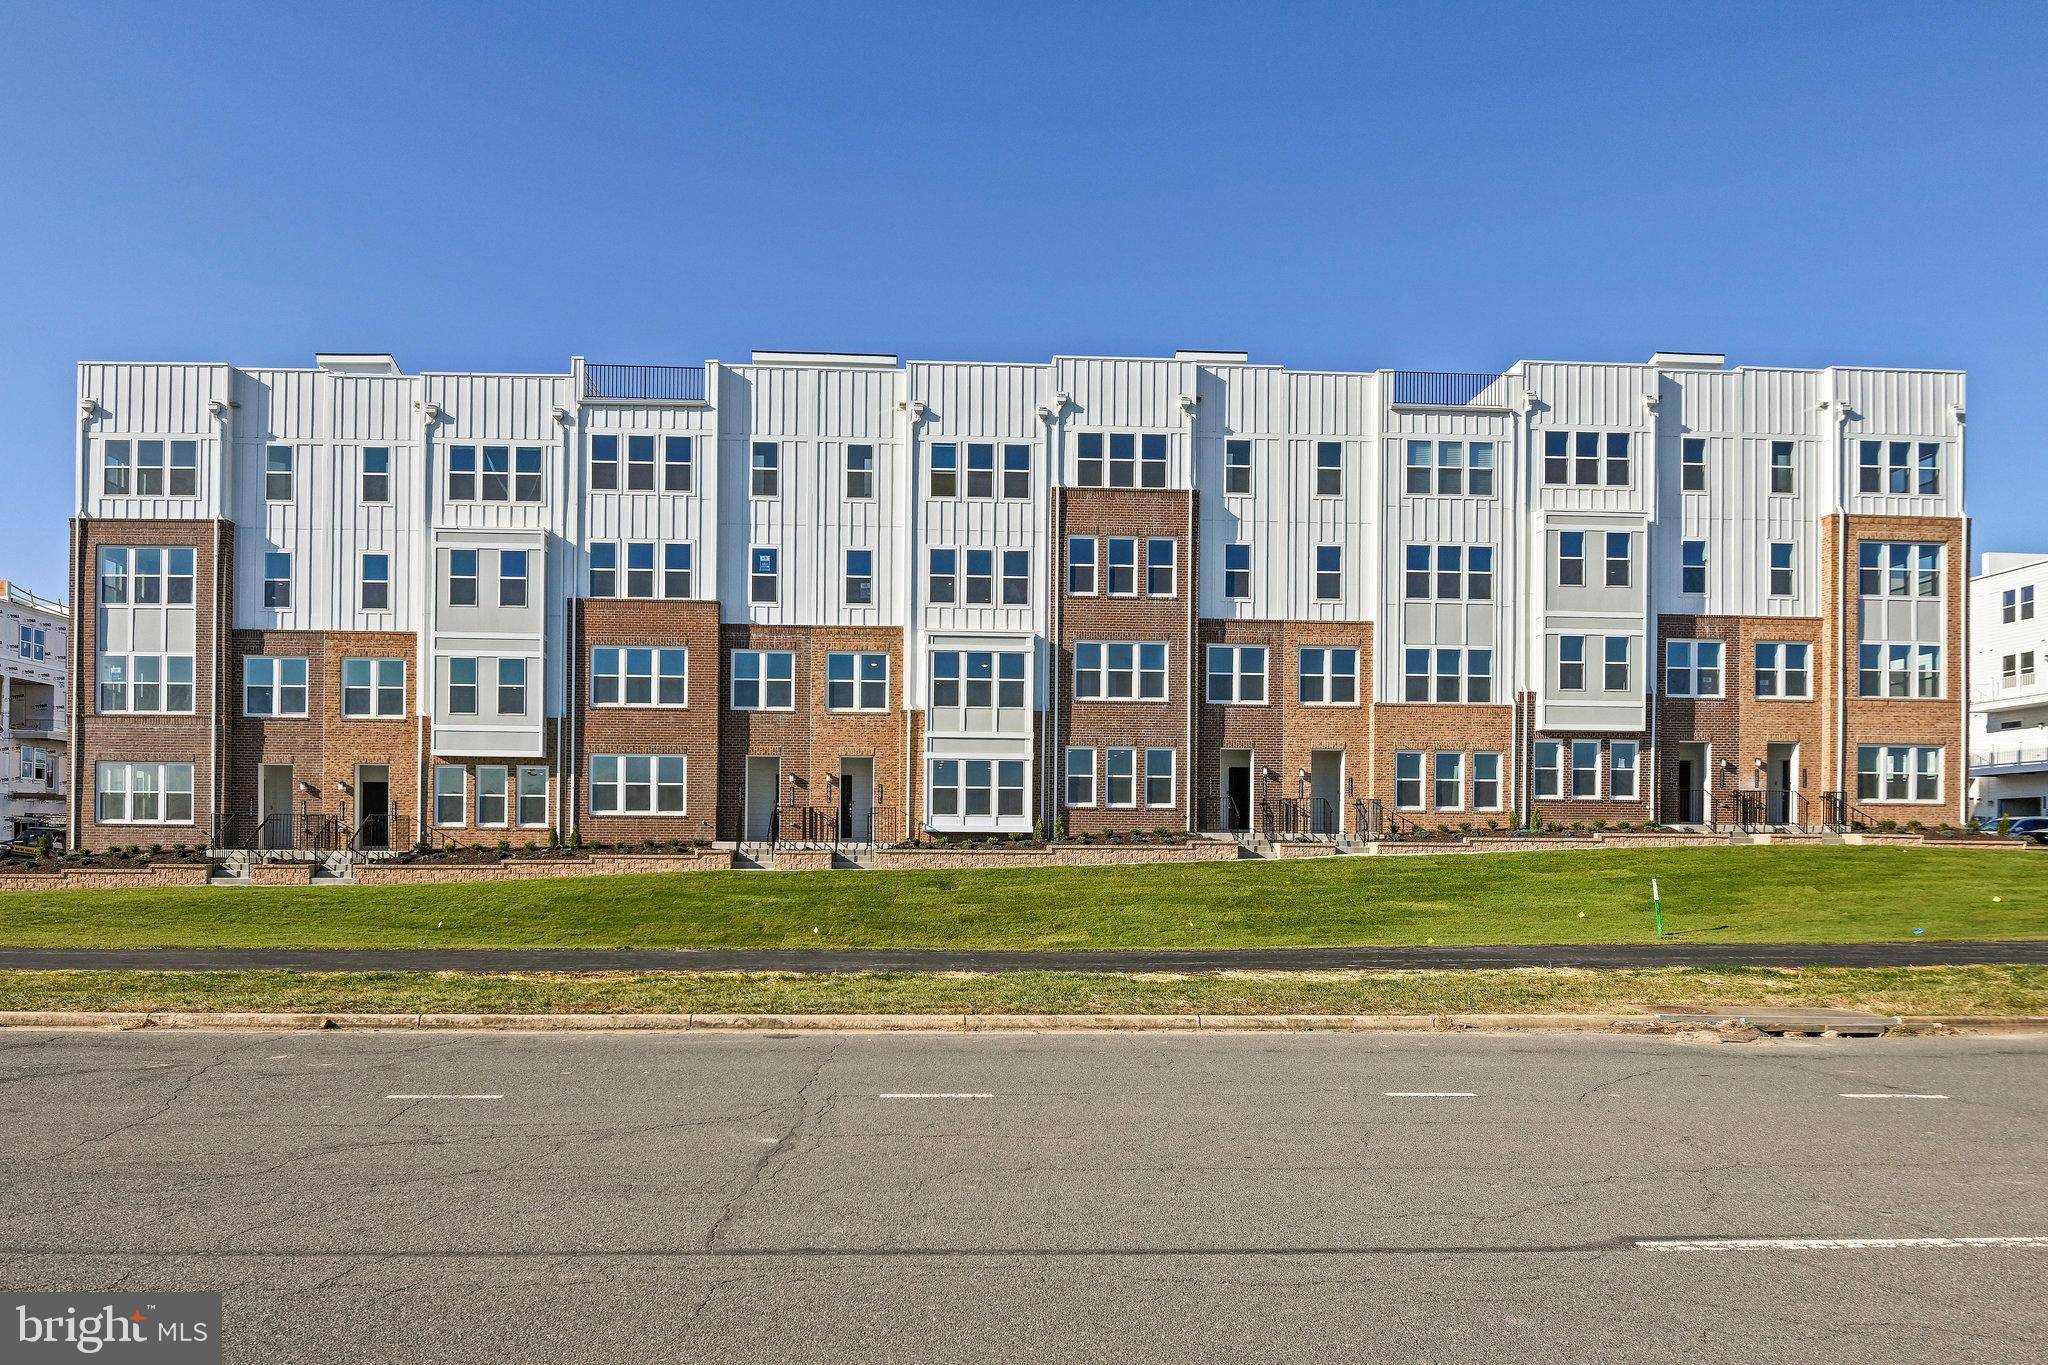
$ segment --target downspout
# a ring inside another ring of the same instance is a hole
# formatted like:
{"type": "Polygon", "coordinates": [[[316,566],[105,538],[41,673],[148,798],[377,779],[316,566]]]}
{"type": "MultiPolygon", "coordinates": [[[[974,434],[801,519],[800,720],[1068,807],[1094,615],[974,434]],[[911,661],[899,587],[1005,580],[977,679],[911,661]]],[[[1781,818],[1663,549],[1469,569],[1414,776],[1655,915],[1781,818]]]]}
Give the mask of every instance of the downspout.
{"type": "Polygon", "coordinates": [[[1064,422],[1071,395],[1064,391],[1055,393],[1052,404],[1039,410],[1047,425],[1047,494],[1051,532],[1047,559],[1051,562],[1053,586],[1048,617],[1047,732],[1044,738],[1045,763],[1052,793],[1047,809],[1054,813],[1054,823],[1063,825],[1065,811],[1064,794],[1066,789],[1065,752],[1061,737],[1061,690],[1065,677],[1061,661],[1061,644],[1064,638],[1064,597],[1066,540],[1064,510],[1064,422]]]}
{"type": "MultiPolygon", "coordinates": [[[[587,527],[581,485],[582,458],[577,433],[582,427],[567,407],[555,406],[553,416],[562,431],[563,488],[569,494],[566,519],[573,523],[573,534],[568,537],[568,560],[560,589],[564,607],[564,646],[557,655],[565,661],[561,712],[556,719],[555,764],[559,796],[549,814],[557,842],[566,843],[565,813],[575,810],[577,765],[569,745],[574,732],[572,717],[581,667],[580,602],[573,590],[577,579],[573,562],[585,542],[587,527]]],[[[580,405],[582,363],[580,359],[572,361],[573,390],[580,405]]],[[[547,658],[544,612],[543,621],[543,661],[547,658]]]]}
{"type": "Polygon", "coordinates": [[[82,565],[91,519],[85,513],[90,485],[89,428],[99,408],[91,399],[80,399],[78,412],[79,420],[76,436],[76,504],[79,514],[74,520],[71,558],[72,610],[67,663],[71,733],[66,762],[70,780],[67,795],[67,847],[78,848],[83,825],[78,803],[82,788],[85,718],[97,710],[86,706],[81,696],[83,607],[90,600],[93,604],[95,653],[99,648],[96,592],[88,599],[82,565]]]}
{"type": "Polygon", "coordinates": [[[1848,804],[1846,786],[1847,702],[1846,682],[1850,646],[1846,607],[1846,580],[1852,569],[1847,562],[1848,481],[1850,472],[1846,432],[1847,404],[1840,400],[1824,400],[1823,407],[1832,406],[1836,426],[1837,456],[1835,502],[1837,513],[1836,571],[1832,587],[1835,600],[1834,627],[1837,633],[1836,665],[1833,672],[1835,723],[1834,788],[1844,807],[1848,804]]]}
{"type": "Polygon", "coordinates": [[[213,582],[213,684],[209,690],[209,845],[219,847],[221,838],[221,737],[223,732],[219,712],[219,700],[223,691],[223,670],[227,668],[234,576],[232,563],[227,566],[226,583],[222,583],[221,534],[221,512],[234,484],[229,472],[232,468],[234,403],[216,398],[208,405],[220,428],[219,454],[213,471],[215,514],[212,520],[211,574],[213,582]]]}
{"type": "Polygon", "coordinates": [[[1536,708],[1540,702],[1539,687],[1530,684],[1530,657],[1538,657],[1538,677],[1547,666],[1540,645],[1533,652],[1530,645],[1530,625],[1533,618],[1538,642],[1545,639],[1542,612],[1527,610],[1539,597],[1535,567],[1532,562],[1533,547],[1537,542],[1531,523],[1537,509],[1533,492],[1536,457],[1533,447],[1533,418],[1540,399],[1533,390],[1524,390],[1518,433],[1520,452],[1518,482],[1523,504],[1523,515],[1510,519],[1517,539],[1521,572],[1517,593],[1524,619],[1517,643],[1517,700],[1529,699],[1519,706],[1514,738],[1516,752],[1511,757],[1515,767],[1516,819],[1525,825],[1533,806],[1533,754],[1536,708]]]}
{"type": "Polygon", "coordinates": [[[420,408],[419,524],[423,541],[423,564],[415,563],[414,596],[420,607],[415,649],[416,744],[415,817],[417,838],[424,843],[428,833],[431,716],[436,703],[435,680],[430,667],[437,595],[435,576],[437,561],[434,528],[432,434],[443,413],[437,404],[422,401],[420,408]]]}
{"type": "Polygon", "coordinates": [[[920,653],[924,635],[919,614],[920,488],[921,475],[917,455],[920,426],[928,410],[922,400],[907,397],[901,406],[905,416],[905,481],[907,489],[906,536],[910,562],[904,575],[906,586],[903,721],[903,780],[900,796],[904,809],[906,842],[912,837],[913,788],[914,774],[922,771],[921,756],[913,751],[909,682],[916,676],[914,656],[920,653]]]}
{"type": "Polygon", "coordinates": [[[1954,470],[1956,516],[1960,524],[1960,564],[1950,567],[1950,577],[1956,588],[1950,600],[1954,601],[1959,618],[1959,758],[1955,797],[1959,824],[1968,825],[1971,813],[1969,802],[1971,650],[1971,619],[1968,607],[1971,560],[1971,528],[1966,512],[1964,451],[1966,432],[1966,411],[1959,401],[1950,408],[1956,427],[1956,451],[1954,470]]]}
{"type": "Polygon", "coordinates": [[[1196,782],[1197,759],[1195,744],[1197,699],[1194,686],[1197,639],[1196,607],[1199,590],[1197,524],[1197,492],[1194,479],[1197,410],[1200,398],[1192,394],[1182,394],[1179,401],[1187,417],[1188,463],[1189,488],[1187,510],[1187,561],[1184,579],[1175,586],[1183,591],[1186,607],[1184,675],[1185,749],[1187,763],[1177,782],[1177,796],[1182,798],[1185,810],[1184,831],[1192,836],[1195,828],[1196,782]]]}

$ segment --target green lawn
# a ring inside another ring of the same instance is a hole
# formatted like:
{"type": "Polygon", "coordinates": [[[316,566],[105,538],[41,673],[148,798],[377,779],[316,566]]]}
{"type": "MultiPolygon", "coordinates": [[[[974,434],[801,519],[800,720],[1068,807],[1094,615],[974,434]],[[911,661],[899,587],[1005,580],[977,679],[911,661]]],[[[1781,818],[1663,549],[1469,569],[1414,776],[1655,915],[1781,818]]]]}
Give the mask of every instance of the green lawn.
{"type": "Polygon", "coordinates": [[[1597,943],[1651,940],[1650,876],[1661,879],[1669,930],[1696,942],[1902,940],[1923,928],[1928,939],[2048,937],[2048,856],[2025,852],[1892,848],[1745,848],[1634,850],[942,873],[705,873],[467,885],[302,889],[274,888],[0,894],[0,944],[15,946],[417,946],[981,947],[1018,949],[1407,944],[1597,943]]]}
{"type": "Polygon", "coordinates": [[[2034,965],[1873,969],[1573,971],[1540,970],[1362,973],[1237,973],[1129,976],[1034,972],[994,975],[900,973],[831,975],[690,973],[533,975],[70,972],[0,972],[0,1009],[370,1012],[599,1013],[1128,1013],[1132,1014],[1622,1012],[1663,1005],[1862,1008],[1888,1014],[2048,1014],[2048,967],[2034,965]]]}

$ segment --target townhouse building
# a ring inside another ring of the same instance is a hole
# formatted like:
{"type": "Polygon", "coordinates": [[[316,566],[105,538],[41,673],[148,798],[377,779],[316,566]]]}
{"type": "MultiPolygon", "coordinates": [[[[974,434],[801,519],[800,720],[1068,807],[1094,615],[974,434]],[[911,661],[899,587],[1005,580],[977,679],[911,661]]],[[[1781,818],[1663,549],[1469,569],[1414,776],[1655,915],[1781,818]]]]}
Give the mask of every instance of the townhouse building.
{"type": "Polygon", "coordinates": [[[1720,355],[1661,353],[1640,364],[1528,361],[1491,373],[1298,371],[1215,350],[1162,358],[1057,357],[1046,363],[900,362],[893,356],[757,352],[743,365],[570,364],[564,374],[405,374],[388,355],[321,355],[312,369],[243,369],[221,364],[81,364],[72,598],[81,608],[73,834],[84,846],[205,839],[225,848],[340,840],[375,849],[432,835],[470,842],[687,837],[762,842],[1134,829],[1369,838],[1394,825],[1638,822],[1807,826],[1869,816],[1945,823],[1964,807],[1964,375],[1938,371],[1731,368],[1720,355]]]}
{"type": "Polygon", "coordinates": [[[1978,820],[2048,814],[2048,614],[2037,614],[2037,601],[2048,607],[2048,554],[1987,552],[1969,588],[1972,653],[1970,674],[1971,772],[1972,815],[1978,820]]]}
{"type": "Polygon", "coordinates": [[[37,831],[61,829],[66,812],[68,719],[66,690],[69,614],[62,603],[37,595],[20,584],[0,579],[0,839],[10,839],[37,831]]]}

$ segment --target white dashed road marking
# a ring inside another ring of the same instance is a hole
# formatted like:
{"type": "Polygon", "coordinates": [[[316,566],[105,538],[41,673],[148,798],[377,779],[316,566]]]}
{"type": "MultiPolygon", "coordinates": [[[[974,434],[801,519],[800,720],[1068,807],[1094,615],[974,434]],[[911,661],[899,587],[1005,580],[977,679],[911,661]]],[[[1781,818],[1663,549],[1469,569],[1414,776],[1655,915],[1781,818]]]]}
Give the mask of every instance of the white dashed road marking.
{"type": "Polygon", "coordinates": [[[1639,1240],[1634,1244],[1638,1249],[1691,1251],[1698,1250],[1822,1250],[1990,1248],[2048,1248],[2048,1236],[1987,1236],[1980,1237],[1828,1238],[1743,1238],[1676,1240],[1639,1240]]]}
{"type": "Polygon", "coordinates": [[[893,1092],[879,1094],[879,1099],[987,1099],[996,1097],[991,1093],[979,1092],[893,1092]]]}
{"type": "Polygon", "coordinates": [[[1475,1092],[1383,1092],[1384,1097],[1397,1098],[1470,1098],[1477,1097],[1475,1092]]]}
{"type": "Polygon", "coordinates": [[[1944,1094],[1921,1093],[1880,1092],[1856,1093],[1842,1091],[1837,1097],[1849,1099],[1893,1099],[1916,1100],[1945,1100],[1950,1098],[1944,1094]]]}
{"type": "Polygon", "coordinates": [[[406,1100],[410,1101],[433,1100],[498,1100],[504,1097],[500,1094],[389,1094],[383,1098],[390,1100],[406,1100]]]}

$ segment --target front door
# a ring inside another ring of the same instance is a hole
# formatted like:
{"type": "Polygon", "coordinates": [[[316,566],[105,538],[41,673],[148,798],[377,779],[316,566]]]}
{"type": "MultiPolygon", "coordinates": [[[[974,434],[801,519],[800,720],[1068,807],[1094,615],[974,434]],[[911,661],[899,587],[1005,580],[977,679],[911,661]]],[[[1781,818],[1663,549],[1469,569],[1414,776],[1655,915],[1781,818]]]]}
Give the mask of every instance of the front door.
{"type": "Polygon", "coordinates": [[[745,773],[744,838],[750,842],[770,842],[776,837],[775,826],[780,777],[779,759],[771,756],[749,756],[746,760],[745,773]]]}
{"type": "Polygon", "coordinates": [[[358,837],[357,847],[370,850],[385,850],[393,846],[390,826],[389,770],[386,765],[359,765],[356,774],[358,837]]]}
{"type": "Polygon", "coordinates": [[[1770,744],[1767,749],[1766,764],[1766,823],[1773,825],[1792,825],[1798,820],[1796,793],[1797,744],[1770,744]]]}
{"type": "Polygon", "coordinates": [[[260,814],[262,818],[256,842],[258,849],[286,849],[293,846],[291,812],[293,784],[293,770],[289,764],[263,764],[259,770],[260,814]]]}
{"type": "Polygon", "coordinates": [[[1675,763],[1675,780],[1677,807],[1675,824],[1691,824],[1700,822],[1700,794],[1698,772],[1695,760],[1689,757],[1679,757],[1675,763]]]}
{"type": "Polygon", "coordinates": [[[1224,780],[1221,817],[1224,829],[1230,833],[1250,830],[1252,756],[1250,750],[1223,750],[1220,755],[1224,780]]]}
{"type": "Polygon", "coordinates": [[[1344,754],[1343,750],[1313,750],[1310,759],[1310,808],[1307,814],[1309,833],[1330,837],[1338,832],[1343,782],[1344,754]]]}
{"type": "Polygon", "coordinates": [[[839,787],[839,836],[842,840],[858,843],[873,842],[874,759],[870,756],[858,757],[847,756],[841,759],[839,787]]]}

